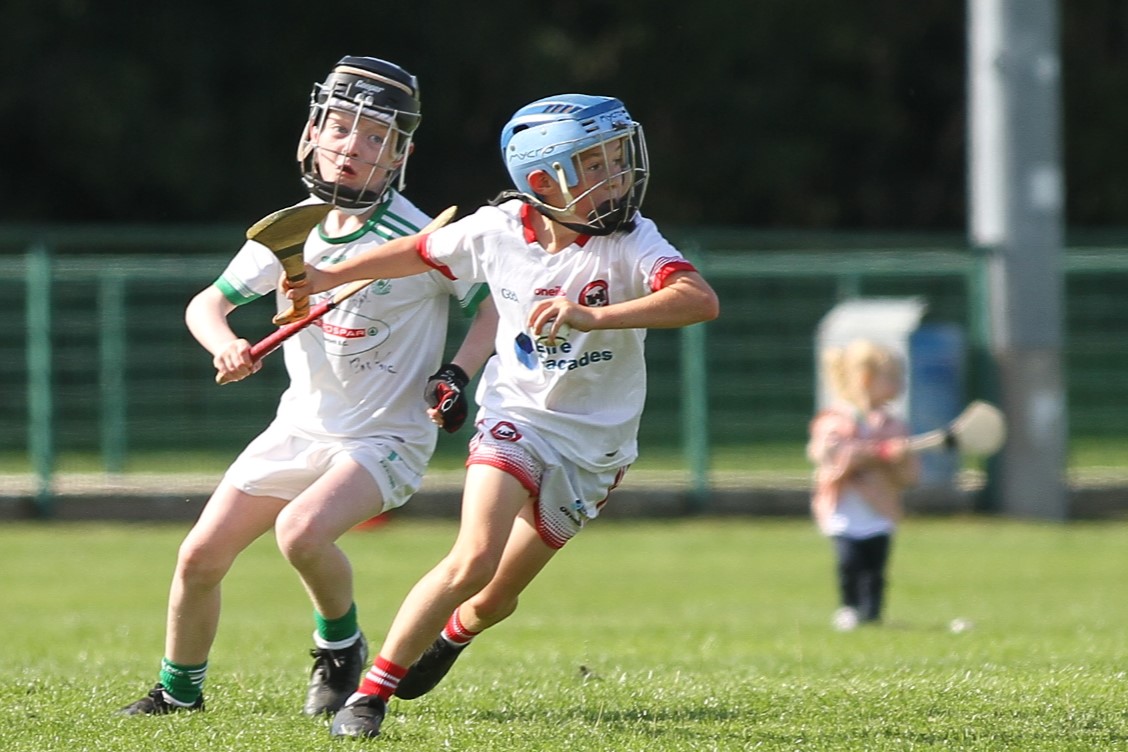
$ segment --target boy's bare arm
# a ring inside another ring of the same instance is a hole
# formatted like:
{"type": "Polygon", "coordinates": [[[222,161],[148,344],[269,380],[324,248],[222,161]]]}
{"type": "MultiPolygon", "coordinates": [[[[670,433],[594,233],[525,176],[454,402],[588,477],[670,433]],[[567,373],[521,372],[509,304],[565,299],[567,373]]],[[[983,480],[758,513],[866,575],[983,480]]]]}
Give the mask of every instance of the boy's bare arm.
{"type": "Polygon", "coordinates": [[[186,308],[185,320],[190,333],[213,357],[213,364],[217,370],[217,375],[228,381],[237,381],[257,371],[261,366],[254,361],[250,354],[251,346],[247,340],[238,337],[230,327],[227,318],[236,306],[229,302],[219,289],[213,285],[206,288],[193,297],[186,308]]]}
{"type": "Polygon", "coordinates": [[[461,345],[451,360],[471,376],[478,372],[493,353],[498,321],[498,313],[491,297],[486,297],[479,305],[474,319],[461,345]]]}
{"type": "Polygon", "coordinates": [[[306,264],[307,278],[305,284],[291,284],[283,279],[283,287],[289,300],[295,300],[320,292],[332,289],[350,281],[368,279],[391,279],[415,275],[429,271],[432,267],[425,262],[417,251],[417,243],[421,236],[417,234],[397,238],[355,256],[323,269],[306,264]]]}

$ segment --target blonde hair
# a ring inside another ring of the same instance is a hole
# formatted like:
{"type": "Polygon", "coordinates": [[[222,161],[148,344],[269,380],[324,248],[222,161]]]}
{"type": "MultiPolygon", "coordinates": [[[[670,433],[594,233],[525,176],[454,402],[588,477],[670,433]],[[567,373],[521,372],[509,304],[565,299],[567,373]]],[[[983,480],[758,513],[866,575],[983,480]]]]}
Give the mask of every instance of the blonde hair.
{"type": "Polygon", "coordinates": [[[852,341],[843,347],[834,347],[826,348],[822,355],[823,366],[832,392],[840,399],[844,400],[861,409],[870,409],[869,399],[865,387],[865,376],[885,372],[892,372],[900,378],[903,374],[903,366],[900,357],[890,348],[866,339],[858,339],[852,341]]]}

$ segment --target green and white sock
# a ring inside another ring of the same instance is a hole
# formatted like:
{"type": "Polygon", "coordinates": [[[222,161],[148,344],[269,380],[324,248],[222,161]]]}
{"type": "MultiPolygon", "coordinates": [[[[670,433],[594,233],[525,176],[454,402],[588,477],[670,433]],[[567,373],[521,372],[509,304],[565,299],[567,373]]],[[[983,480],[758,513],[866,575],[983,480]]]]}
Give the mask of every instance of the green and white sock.
{"type": "Polygon", "coordinates": [[[356,606],[354,602],[345,614],[340,617],[332,619],[326,618],[315,610],[314,614],[317,627],[314,637],[315,644],[319,647],[325,649],[340,649],[352,645],[359,635],[359,627],[356,606]]]}
{"type": "Polygon", "coordinates": [[[197,665],[185,665],[175,663],[167,658],[162,658],[159,679],[167,695],[177,704],[188,706],[192,705],[200,698],[207,671],[207,662],[197,665]]]}

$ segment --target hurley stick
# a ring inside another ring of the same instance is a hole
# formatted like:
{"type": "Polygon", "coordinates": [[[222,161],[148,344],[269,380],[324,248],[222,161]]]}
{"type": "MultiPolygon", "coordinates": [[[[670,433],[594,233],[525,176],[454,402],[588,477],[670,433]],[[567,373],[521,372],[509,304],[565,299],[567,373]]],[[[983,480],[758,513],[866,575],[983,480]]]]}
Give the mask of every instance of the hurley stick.
{"type": "Polygon", "coordinates": [[[917,452],[948,448],[953,448],[965,454],[980,456],[987,456],[993,454],[1000,449],[1006,439],[1006,427],[1004,417],[997,407],[984,401],[974,401],[968,405],[962,413],[946,427],[914,436],[908,438],[908,447],[910,451],[917,452]]]}
{"type": "MultiPolygon", "coordinates": [[[[273,252],[282,264],[287,279],[292,283],[300,282],[306,278],[303,249],[305,241],[309,234],[333,208],[333,204],[318,203],[314,204],[299,204],[276,211],[258,221],[247,230],[246,237],[263,245],[273,252]]],[[[308,298],[300,301],[302,305],[291,309],[292,315],[287,319],[276,318],[274,323],[281,324],[303,318],[309,312],[308,298]]]]}
{"type": "MultiPolygon", "coordinates": [[[[295,301],[289,309],[275,316],[273,322],[277,325],[289,322],[303,321],[308,317],[308,297],[295,301]],[[297,317],[297,311],[300,305],[305,305],[307,313],[297,317]]],[[[454,216],[457,210],[457,206],[450,206],[438,215],[420,230],[418,234],[426,234],[445,226],[454,216]]],[[[333,308],[338,303],[350,297],[371,284],[375,280],[359,280],[347,284],[334,298],[333,308]],[[351,291],[344,295],[347,290],[351,291]],[[340,300],[335,299],[340,296],[340,300]]],[[[304,264],[301,275],[305,279],[304,264]]],[[[287,271],[287,279],[293,282],[287,271]]]]}
{"type": "MultiPolygon", "coordinates": [[[[354,281],[344,285],[329,299],[308,310],[307,314],[302,318],[285,325],[252,346],[251,351],[251,359],[256,362],[280,347],[283,343],[321,318],[346,300],[372,284],[375,280],[367,279],[354,281]]],[[[451,205],[420,230],[419,234],[426,234],[438,229],[447,224],[455,215],[457,207],[451,205]]],[[[295,309],[291,309],[275,317],[275,320],[291,313],[295,309]]],[[[229,383],[217,374],[216,382],[220,384],[229,383]]],[[[308,297],[305,306],[308,308],[308,297]]]]}

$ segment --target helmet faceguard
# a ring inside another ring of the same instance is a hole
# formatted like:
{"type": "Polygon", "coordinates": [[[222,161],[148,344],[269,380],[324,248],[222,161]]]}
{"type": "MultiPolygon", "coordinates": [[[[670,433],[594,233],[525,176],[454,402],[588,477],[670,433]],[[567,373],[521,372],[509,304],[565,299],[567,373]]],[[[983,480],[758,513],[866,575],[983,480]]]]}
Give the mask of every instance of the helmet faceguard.
{"type": "Polygon", "coordinates": [[[555,221],[584,234],[605,235],[620,229],[630,230],[645,194],[649,171],[648,155],[641,125],[632,119],[620,100],[608,97],[568,94],[541,99],[518,110],[504,127],[501,136],[502,156],[518,196],[555,221]],[[530,188],[529,175],[541,170],[559,183],[565,206],[552,206],[530,188]],[[578,205],[597,191],[610,195],[593,208],[583,209],[578,205]],[[589,171],[599,173],[594,183],[587,180],[589,171]],[[581,182],[581,167],[586,179],[581,182]]]}
{"type": "Polygon", "coordinates": [[[310,97],[310,114],[299,143],[297,155],[304,185],[311,195],[343,209],[365,210],[382,201],[389,187],[394,184],[399,190],[403,189],[406,162],[410,154],[413,134],[420,122],[419,88],[415,77],[396,65],[376,58],[347,56],[339,61],[324,82],[314,84],[310,97]],[[363,156],[356,142],[370,130],[367,139],[379,144],[378,153],[368,149],[363,156]],[[337,139],[324,139],[327,133],[336,133],[337,139]],[[345,175],[351,184],[344,185],[345,175]]]}

